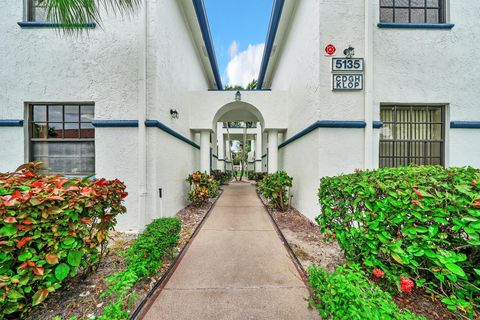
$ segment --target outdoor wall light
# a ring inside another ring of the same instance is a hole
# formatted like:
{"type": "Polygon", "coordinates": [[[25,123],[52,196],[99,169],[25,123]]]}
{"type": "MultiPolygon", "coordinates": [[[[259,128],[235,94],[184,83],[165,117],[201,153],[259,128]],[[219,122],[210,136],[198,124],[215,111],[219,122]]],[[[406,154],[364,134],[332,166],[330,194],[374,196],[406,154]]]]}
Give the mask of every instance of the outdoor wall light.
{"type": "Polygon", "coordinates": [[[241,101],[241,95],[240,91],[237,91],[235,95],[235,101],[241,101]]]}
{"type": "Polygon", "coordinates": [[[346,48],[343,52],[346,57],[347,58],[351,58],[355,55],[354,50],[354,48],[350,45],[349,44],[348,48],[346,48]]]}
{"type": "Polygon", "coordinates": [[[170,114],[172,119],[178,119],[179,117],[177,110],[173,109],[170,109],[170,114]]]}

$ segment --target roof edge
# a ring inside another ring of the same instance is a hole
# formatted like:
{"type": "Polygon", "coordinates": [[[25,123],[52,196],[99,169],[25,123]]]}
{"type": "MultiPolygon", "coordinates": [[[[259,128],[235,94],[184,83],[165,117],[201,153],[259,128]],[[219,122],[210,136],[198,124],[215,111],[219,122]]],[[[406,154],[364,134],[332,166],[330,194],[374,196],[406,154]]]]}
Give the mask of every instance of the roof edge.
{"type": "Polygon", "coordinates": [[[259,74],[257,86],[257,90],[261,90],[262,88],[269,62],[275,39],[283,8],[285,0],[275,0],[273,5],[271,17],[267,35],[265,47],[262,59],[261,66],[259,74]]]}
{"type": "Polygon", "coordinates": [[[223,87],[219,71],[212,40],[206,12],[204,2],[203,0],[192,0],[197,18],[205,45],[210,63],[215,80],[216,84],[218,90],[223,90],[223,87]]]}

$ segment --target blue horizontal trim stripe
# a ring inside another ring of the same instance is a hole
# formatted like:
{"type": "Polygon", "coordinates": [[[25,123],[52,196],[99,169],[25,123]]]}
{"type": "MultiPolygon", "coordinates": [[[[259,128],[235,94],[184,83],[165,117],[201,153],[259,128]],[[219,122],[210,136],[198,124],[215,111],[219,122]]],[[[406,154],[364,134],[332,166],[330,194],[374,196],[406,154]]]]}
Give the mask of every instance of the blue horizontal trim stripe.
{"type": "Polygon", "coordinates": [[[384,124],[382,121],[373,121],[373,128],[378,129],[382,128],[384,124]]]}
{"type": "Polygon", "coordinates": [[[22,127],[24,121],[21,119],[0,119],[0,127],[22,127]]]}
{"type": "Polygon", "coordinates": [[[91,124],[95,127],[138,127],[138,120],[93,120],[91,124]]]}
{"type": "Polygon", "coordinates": [[[258,80],[256,90],[262,90],[263,84],[268,66],[276,35],[281,16],[283,9],[284,4],[284,0],[275,0],[273,6],[272,13],[268,30],[267,35],[266,43],[262,59],[258,80]]]}
{"type": "Polygon", "coordinates": [[[159,121],[157,120],[146,120],[145,123],[146,127],[156,127],[167,133],[180,140],[200,150],[200,146],[193,141],[187,138],[179,133],[168,127],[159,121]]]}
{"type": "Polygon", "coordinates": [[[366,128],[366,122],[362,121],[346,121],[324,120],[319,120],[314,123],[293,136],[286,140],[278,146],[279,149],[282,148],[318,128],[366,128]]]}
{"type": "Polygon", "coordinates": [[[475,129],[480,129],[480,121],[451,121],[450,123],[450,127],[453,128],[475,129]]]}
{"type": "Polygon", "coordinates": [[[391,23],[381,22],[376,25],[380,28],[395,28],[416,29],[451,29],[456,25],[452,24],[442,23],[443,24],[422,23],[391,23]]]}
{"type": "MultiPolygon", "coordinates": [[[[17,22],[18,25],[23,28],[60,28],[64,27],[64,25],[60,23],[45,22],[29,21],[24,21],[20,22],[17,22]]],[[[73,27],[86,28],[94,28],[96,27],[96,23],[91,22],[93,23],[80,24],[72,26],[73,27]]]]}
{"type": "Polygon", "coordinates": [[[202,37],[204,41],[208,56],[214,76],[216,84],[218,90],[223,90],[223,87],[218,67],[210,31],[209,27],[208,20],[203,0],[192,0],[196,14],[198,22],[200,26],[202,37]]]}

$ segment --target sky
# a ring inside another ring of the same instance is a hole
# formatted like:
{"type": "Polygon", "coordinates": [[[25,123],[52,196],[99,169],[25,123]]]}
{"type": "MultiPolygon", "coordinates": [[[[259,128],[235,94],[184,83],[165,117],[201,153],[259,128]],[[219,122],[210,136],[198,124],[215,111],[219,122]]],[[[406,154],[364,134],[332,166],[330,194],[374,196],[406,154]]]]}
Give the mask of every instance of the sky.
{"type": "Polygon", "coordinates": [[[223,85],[240,85],[245,86],[254,79],[257,79],[263,54],[264,45],[267,33],[272,7],[272,0],[204,0],[217,61],[223,85]]]}

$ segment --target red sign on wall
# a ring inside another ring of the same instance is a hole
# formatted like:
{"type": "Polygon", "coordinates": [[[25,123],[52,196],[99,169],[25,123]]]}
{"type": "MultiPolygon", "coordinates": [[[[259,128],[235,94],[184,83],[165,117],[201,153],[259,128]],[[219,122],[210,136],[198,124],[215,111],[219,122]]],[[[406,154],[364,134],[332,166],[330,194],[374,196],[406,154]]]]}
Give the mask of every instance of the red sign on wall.
{"type": "Polygon", "coordinates": [[[329,44],[325,47],[325,51],[327,55],[331,55],[335,54],[336,50],[336,48],[333,44],[329,44]]]}

